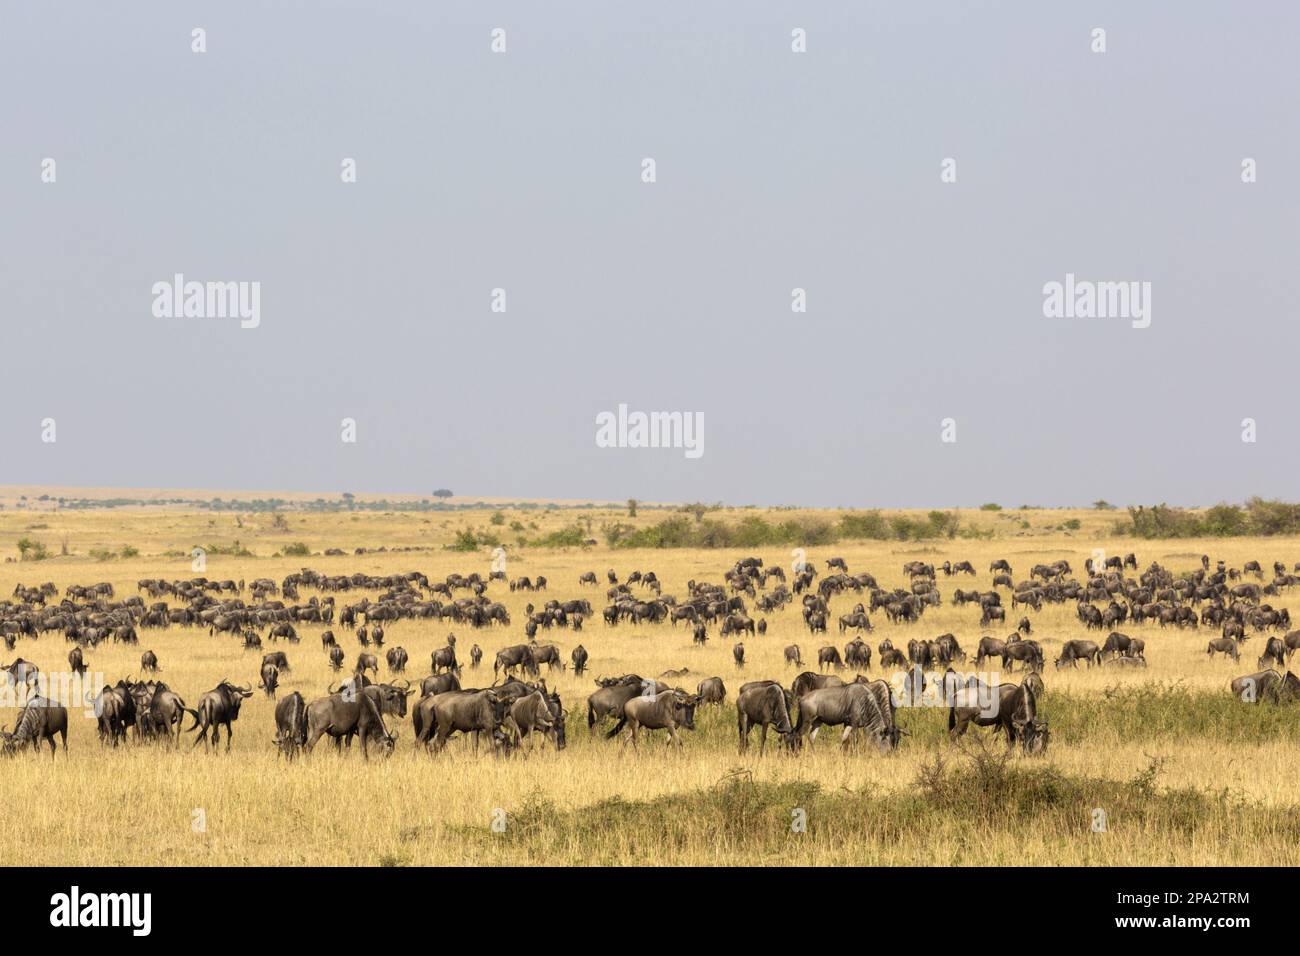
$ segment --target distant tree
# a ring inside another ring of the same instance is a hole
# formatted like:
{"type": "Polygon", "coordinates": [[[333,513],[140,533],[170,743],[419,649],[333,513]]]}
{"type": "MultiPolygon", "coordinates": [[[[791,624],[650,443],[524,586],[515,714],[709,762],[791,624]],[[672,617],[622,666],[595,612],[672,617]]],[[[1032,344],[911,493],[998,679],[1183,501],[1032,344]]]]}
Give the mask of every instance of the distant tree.
{"type": "Polygon", "coordinates": [[[1100,499],[1092,503],[1092,507],[1096,510],[1114,510],[1115,506],[1114,506],[1104,499],[1100,499]]]}
{"type": "Polygon", "coordinates": [[[433,497],[444,498],[448,498],[453,496],[453,492],[449,489],[443,488],[439,488],[433,492],[433,497]]]}
{"type": "Polygon", "coordinates": [[[634,498],[629,498],[627,501],[628,516],[631,518],[635,518],[637,514],[637,509],[638,501],[634,498]]]}

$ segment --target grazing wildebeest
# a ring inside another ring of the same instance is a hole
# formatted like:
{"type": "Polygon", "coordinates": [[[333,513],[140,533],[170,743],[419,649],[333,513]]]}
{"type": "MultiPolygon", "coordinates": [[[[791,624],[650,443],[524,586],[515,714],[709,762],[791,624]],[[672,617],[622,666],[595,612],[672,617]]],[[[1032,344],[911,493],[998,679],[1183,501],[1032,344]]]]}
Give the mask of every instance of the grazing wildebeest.
{"type": "Polygon", "coordinates": [[[575,647],[571,653],[571,658],[574,668],[574,672],[575,676],[580,676],[586,671],[588,659],[588,651],[580,644],[575,647]]]}
{"type": "Polygon", "coordinates": [[[337,670],[341,669],[345,658],[345,654],[341,646],[334,645],[329,648],[329,659],[332,669],[337,670]]]}
{"type": "Polygon", "coordinates": [[[1232,679],[1230,686],[1234,696],[1246,703],[1255,703],[1267,700],[1274,703],[1280,702],[1284,679],[1277,671],[1271,669],[1232,679]]]}
{"type": "Polygon", "coordinates": [[[275,697],[278,684],[278,679],[279,673],[274,664],[264,663],[260,670],[260,679],[259,686],[263,688],[268,697],[275,697]]]}
{"type": "Polygon", "coordinates": [[[1118,656],[1128,656],[1132,642],[1132,638],[1119,632],[1111,632],[1108,636],[1102,649],[1104,655],[1108,654],[1113,657],[1118,656]]]}
{"type": "Polygon", "coordinates": [[[821,725],[844,726],[845,730],[841,738],[841,746],[846,746],[854,730],[858,730],[883,753],[895,749],[903,732],[896,724],[892,697],[889,687],[882,679],[878,681],[826,687],[810,691],[797,699],[799,719],[795,730],[801,741],[807,736],[810,747],[821,725]]]}
{"type": "Polygon", "coordinates": [[[784,662],[798,666],[802,666],[801,651],[797,644],[788,645],[784,650],[784,662]]]}
{"type": "Polygon", "coordinates": [[[744,646],[743,642],[737,642],[733,647],[733,657],[736,669],[743,669],[744,665],[744,646]]]}
{"type": "Polygon", "coordinates": [[[390,755],[396,743],[396,733],[389,733],[382,714],[405,716],[406,697],[414,691],[409,685],[369,684],[363,686],[359,676],[344,683],[340,689],[307,705],[307,733],[302,747],[310,753],[322,735],[329,734],[337,746],[345,740],[350,746],[353,735],[361,738],[363,758],[368,759],[368,743],[375,741],[385,756],[390,755]]]}
{"type": "MultiPolygon", "coordinates": [[[[528,673],[535,676],[539,673],[532,646],[525,644],[519,644],[505,648],[498,652],[494,661],[494,675],[501,671],[507,676],[512,675],[517,668],[522,667],[528,673]]],[[[438,669],[435,663],[435,671],[438,669]]]]}
{"type": "Polygon", "coordinates": [[[794,750],[798,740],[790,719],[791,695],[774,681],[759,681],[743,685],[736,701],[739,738],[739,750],[742,754],[747,751],[750,729],[755,725],[760,726],[760,756],[764,754],[768,727],[773,726],[789,750],[794,750]]]}
{"type": "Polygon", "coordinates": [[[277,702],[274,714],[277,730],[274,740],[279,753],[291,761],[296,757],[300,748],[306,743],[307,725],[305,701],[301,694],[296,691],[277,702]]]}
{"type": "Polygon", "coordinates": [[[270,664],[274,665],[280,672],[289,672],[290,668],[287,656],[284,652],[278,651],[265,654],[262,660],[263,665],[270,664]]]}
{"type": "Polygon", "coordinates": [[[726,701],[726,689],[721,677],[711,677],[705,679],[698,684],[696,696],[701,704],[720,704],[726,701]]]}
{"type": "Polygon", "coordinates": [[[1094,664],[1100,665],[1102,661],[1102,651],[1094,641],[1088,640],[1070,640],[1063,644],[1060,655],[1055,662],[1057,670],[1065,666],[1077,667],[1077,660],[1084,659],[1089,668],[1094,664]]]}
{"type": "Polygon", "coordinates": [[[559,648],[554,645],[542,645],[532,648],[532,673],[537,673],[537,668],[543,663],[547,664],[549,674],[557,667],[563,672],[565,669],[565,665],[560,655],[559,648]]]}
{"type": "Polygon", "coordinates": [[[707,643],[707,628],[703,622],[697,622],[693,629],[693,643],[704,645],[707,643]]]}
{"type": "Polygon", "coordinates": [[[964,734],[971,723],[984,727],[993,726],[996,733],[1005,732],[1009,750],[1020,740],[1025,754],[1041,754],[1047,749],[1048,731],[1045,720],[1037,716],[1036,697],[1032,689],[1024,684],[999,684],[988,687],[982,685],[958,690],[949,711],[948,723],[950,739],[956,739],[964,734]]]}
{"type": "Polygon", "coordinates": [[[664,684],[657,681],[646,681],[634,674],[610,679],[598,679],[599,689],[588,697],[588,721],[589,733],[593,732],[595,723],[609,716],[614,716],[617,722],[614,728],[606,734],[607,739],[616,736],[625,727],[624,708],[627,701],[639,694],[654,695],[670,689],[664,684]]]}
{"type": "Polygon", "coordinates": [[[1217,638],[1208,642],[1207,649],[1207,655],[1212,658],[1215,652],[1220,652],[1225,654],[1232,658],[1234,662],[1239,661],[1240,657],[1240,650],[1238,642],[1230,638],[1217,638]]]}
{"type": "Polygon", "coordinates": [[[1260,667],[1266,667],[1270,661],[1281,667],[1285,666],[1285,660],[1287,656],[1287,647],[1281,639],[1272,636],[1267,640],[1264,653],[1259,659],[1260,667]]]}
{"type": "Polygon", "coordinates": [[[409,658],[407,653],[402,646],[397,646],[389,649],[386,653],[386,660],[390,672],[399,673],[404,671],[409,658]]]}
{"type": "Polygon", "coordinates": [[[40,696],[35,696],[28,700],[15,725],[14,731],[10,734],[0,727],[0,735],[3,739],[3,750],[6,755],[14,754],[23,745],[30,744],[34,752],[38,752],[41,740],[47,741],[53,760],[56,750],[55,734],[61,736],[66,756],[68,720],[66,708],[40,696]]]}
{"type": "Polygon", "coordinates": [[[377,678],[378,664],[376,655],[369,653],[363,652],[358,654],[357,660],[353,670],[359,674],[363,673],[368,670],[373,671],[377,678]]]}
{"type": "Polygon", "coordinates": [[[224,679],[218,686],[202,695],[195,710],[188,710],[195,722],[188,730],[199,729],[193,747],[202,741],[205,747],[205,752],[209,750],[208,732],[211,731],[211,743],[215,746],[219,745],[220,727],[223,723],[226,729],[227,752],[229,752],[233,735],[232,724],[238,717],[242,701],[252,696],[252,687],[239,687],[224,679]]]}
{"type": "Polygon", "coordinates": [[[1017,627],[1017,630],[1024,635],[1027,636],[1032,632],[1032,626],[1030,620],[1026,617],[1022,617],[1017,627]]]}
{"type": "Polygon", "coordinates": [[[1030,640],[1005,641],[1002,656],[1002,665],[1009,673],[1013,668],[1013,661],[1020,661],[1029,669],[1041,671],[1044,666],[1044,657],[1040,646],[1037,641],[1030,640]]]}
{"type": "Polygon", "coordinates": [[[321,634],[322,649],[327,649],[338,644],[332,630],[326,630],[321,634]]]}
{"type": "Polygon", "coordinates": [[[843,669],[843,663],[838,649],[833,646],[828,645],[819,649],[818,654],[819,672],[828,666],[838,670],[843,669]]]}
{"type": "Polygon", "coordinates": [[[150,672],[156,672],[158,669],[158,660],[156,655],[152,650],[148,650],[142,654],[141,661],[141,667],[143,671],[150,672]]]}
{"type": "Polygon", "coordinates": [[[991,622],[996,621],[1005,622],[1005,609],[997,606],[989,605],[984,605],[982,616],[980,622],[981,626],[988,626],[991,622]]]}
{"type": "Polygon", "coordinates": [[[629,700],[624,706],[624,715],[629,731],[623,742],[624,749],[629,741],[638,749],[638,736],[641,729],[648,731],[663,729],[668,730],[669,744],[676,743],[680,749],[685,745],[677,732],[679,728],[694,730],[694,711],[699,698],[674,689],[650,697],[638,695],[629,700]]]}
{"type": "Polygon", "coordinates": [[[471,668],[476,669],[480,664],[483,656],[483,652],[480,646],[476,643],[472,645],[470,652],[471,668]]]}
{"type": "Polygon", "coordinates": [[[505,729],[517,748],[521,745],[524,738],[528,738],[530,751],[533,745],[531,734],[535,731],[554,741],[558,751],[560,747],[556,734],[556,722],[552,715],[547,696],[539,689],[516,699],[511,703],[504,721],[505,729]]]}

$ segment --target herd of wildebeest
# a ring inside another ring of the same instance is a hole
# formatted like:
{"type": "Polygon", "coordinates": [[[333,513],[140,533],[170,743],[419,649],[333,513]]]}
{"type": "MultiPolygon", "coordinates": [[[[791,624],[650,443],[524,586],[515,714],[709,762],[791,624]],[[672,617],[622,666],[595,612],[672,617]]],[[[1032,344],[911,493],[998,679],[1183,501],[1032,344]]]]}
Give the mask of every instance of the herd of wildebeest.
{"type": "MultiPolygon", "coordinates": [[[[1146,667],[1145,641],[1117,630],[1128,625],[1215,629],[1206,651],[1240,660],[1243,644],[1258,635],[1264,642],[1259,671],[1232,679],[1231,692],[1243,701],[1280,703],[1300,699],[1300,680],[1285,667],[1300,643],[1286,611],[1267,602],[1300,581],[1278,561],[1267,584],[1258,561],[1233,569],[1202,555],[1200,569],[1176,575],[1155,562],[1138,575],[1136,555],[1087,561],[1079,581],[1067,560],[1033,566],[1027,579],[1016,581],[1009,561],[993,561],[991,591],[953,589],[950,603],[971,606],[981,629],[1007,621],[1007,604],[1020,618],[1008,637],[981,636],[972,655],[977,669],[994,660],[1008,675],[1021,665],[1020,684],[953,669],[970,658],[953,634],[907,640],[905,648],[885,637],[876,647],[878,665],[899,680],[870,679],[873,649],[861,636],[875,630],[871,616],[881,610],[900,638],[943,602],[937,576],[977,575],[970,562],[903,565],[909,587],[883,590],[870,573],[851,573],[843,558],[830,558],[825,574],[803,561],[786,571],[752,556],[736,562],[718,583],[688,581],[684,598],[667,595],[654,572],[634,572],[622,581],[609,569],[603,627],[686,624],[697,644],[707,644],[711,629],[730,639],[736,671],[745,668],[745,638],[756,640],[767,631],[768,618],[798,607],[810,636],[827,634],[829,620],[854,635],[842,649],[828,642],[817,650],[818,671],[806,670],[799,645],[784,647],[784,662],[800,671],[788,687],[772,679],[744,682],[735,700],[740,751],[746,752],[752,728],[760,728],[760,754],[771,729],[791,752],[812,745],[820,726],[842,727],[845,747],[854,736],[888,752],[908,733],[897,723],[898,708],[925,704],[947,708],[949,735],[959,737],[972,725],[992,728],[1029,755],[1046,751],[1050,731],[1037,706],[1044,693],[1044,655],[1029,615],[1046,605],[1074,601],[1082,628],[1107,633],[1106,638],[1065,640],[1054,666],[1146,667]],[[831,604],[857,599],[851,611],[832,617],[831,604]],[[846,667],[858,672],[850,682],[839,675],[846,667]]],[[[540,738],[564,749],[568,711],[540,670],[589,672],[589,653],[579,643],[565,660],[556,644],[537,642],[538,632],[564,627],[579,633],[594,611],[585,597],[527,605],[523,640],[495,652],[491,686],[466,688],[455,634],[431,654],[430,673],[417,686],[404,676],[410,658],[402,647],[384,648],[385,624],[408,619],[438,620],[485,633],[512,628],[511,614],[487,592],[499,584],[532,594],[549,590],[547,579],[452,574],[439,583],[416,571],[392,575],[328,575],[304,568],[280,581],[139,580],[136,595],[119,600],[111,584],[19,586],[0,606],[0,634],[7,648],[60,631],[70,645],[67,676],[88,674],[94,649],[105,640],[134,646],[150,631],[179,628],[237,640],[246,651],[263,652],[263,641],[299,644],[298,626],[319,625],[323,651],[334,670],[344,672],[348,657],[332,628],[355,638],[360,648],[347,676],[310,702],[297,691],[279,698],[277,685],[291,665],[283,649],[263,653],[256,686],[275,700],[275,745],[289,760],[329,736],[337,748],[358,738],[363,755],[394,752],[397,723],[410,715],[416,745],[437,753],[457,734],[502,756],[540,738]],[[379,682],[380,651],[389,679],[379,682]]],[[[37,666],[21,657],[2,667],[19,713],[13,729],[0,728],[1,752],[67,743],[67,703],[93,708],[101,745],[115,747],[129,740],[179,743],[184,732],[198,731],[192,745],[218,746],[223,727],[229,751],[234,722],[255,684],[224,681],[199,696],[194,707],[158,677],[159,658],[147,649],[140,662],[149,679],[124,678],[85,694],[85,701],[60,701],[37,666]]],[[[724,703],[728,693],[721,677],[707,677],[692,692],[676,685],[690,670],[678,668],[652,678],[634,674],[599,678],[586,703],[588,731],[637,747],[640,734],[664,730],[668,743],[682,746],[681,730],[693,730],[696,708],[724,703]]],[[[476,642],[467,652],[470,671],[479,670],[484,652],[476,642]]],[[[579,588],[601,586],[595,572],[585,572],[579,588]]]]}

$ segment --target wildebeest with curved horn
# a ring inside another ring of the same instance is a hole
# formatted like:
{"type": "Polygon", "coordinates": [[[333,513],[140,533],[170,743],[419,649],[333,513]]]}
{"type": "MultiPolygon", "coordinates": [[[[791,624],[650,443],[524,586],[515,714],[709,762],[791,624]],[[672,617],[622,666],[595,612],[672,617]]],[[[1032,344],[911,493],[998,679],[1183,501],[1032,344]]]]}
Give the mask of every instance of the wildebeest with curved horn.
{"type": "Polygon", "coordinates": [[[233,685],[227,680],[223,680],[219,685],[201,696],[196,709],[187,711],[194,717],[194,723],[188,730],[199,730],[192,747],[203,741],[205,752],[209,750],[208,732],[211,731],[211,742],[213,746],[219,745],[220,726],[224,724],[226,729],[227,753],[230,749],[232,738],[232,723],[238,718],[242,701],[252,696],[252,688],[233,685]]]}

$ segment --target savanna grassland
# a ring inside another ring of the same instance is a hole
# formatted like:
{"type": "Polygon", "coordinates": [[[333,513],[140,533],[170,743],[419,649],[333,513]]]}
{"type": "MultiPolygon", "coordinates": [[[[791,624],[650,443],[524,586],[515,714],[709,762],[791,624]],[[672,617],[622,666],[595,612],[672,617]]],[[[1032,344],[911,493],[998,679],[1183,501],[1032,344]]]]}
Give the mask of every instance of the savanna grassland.
{"type": "MultiPolygon", "coordinates": [[[[745,638],[747,667],[737,674],[728,640],[711,628],[707,647],[694,647],[686,625],[603,625],[605,572],[656,571],[666,595],[685,596],[687,579],[721,582],[724,570],[749,553],[789,569],[791,547],[658,549],[610,548],[599,527],[617,521],[633,527],[662,520],[667,511],[483,508],[458,512],[278,512],[216,512],[185,506],[69,511],[14,496],[0,513],[0,596],[18,585],[112,582],[119,598],[135,594],[139,578],[191,578],[190,548],[205,547],[209,579],[276,579],[307,566],[327,574],[422,571],[434,582],[453,572],[488,572],[491,547],[450,551],[466,529],[498,535],[508,548],[508,575],[547,576],[546,594],[513,593],[498,581],[487,592],[511,612],[511,627],[476,630],[436,621],[396,621],[386,626],[386,647],[406,647],[413,681],[429,673],[429,655],[454,630],[463,663],[475,641],[485,650],[484,666],[463,673],[465,687],[489,685],[494,651],[522,641],[526,603],[586,596],[597,611],[581,631],[540,632],[565,656],[580,641],[591,654],[591,675],[545,674],[569,707],[567,750],[542,749],[504,759],[474,755],[459,738],[436,758],[414,749],[408,718],[392,759],[370,761],[323,746],[291,765],[276,756],[272,702],[259,691],[244,705],[229,754],[154,745],[101,749],[93,720],[72,709],[68,754],[21,754],[0,764],[0,833],[11,864],[420,864],[537,862],[575,864],[1295,864],[1300,863],[1300,705],[1245,705],[1229,695],[1228,680],[1255,670],[1264,638],[1252,637],[1239,664],[1204,654],[1210,628],[1183,631],[1129,623],[1122,630],[1146,640],[1147,669],[1053,670],[1061,641],[1085,636],[1071,603],[1028,613],[1049,661],[1042,709],[1053,729],[1047,757],[1010,756],[978,728],[960,745],[946,740],[946,712],[937,708],[900,709],[900,722],[912,734],[893,755],[839,748],[837,735],[823,733],[812,751],[737,754],[734,694],[742,680],[795,677],[781,650],[797,642],[807,662],[825,642],[842,647],[850,635],[809,636],[795,605],[768,616],[767,635],[745,638]],[[653,739],[638,752],[587,733],[584,702],[595,676],[635,672],[648,676],[688,667],[687,687],[716,674],[729,686],[727,704],[701,710],[680,754],[653,739]],[[577,522],[587,524],[595,545],[550,548],[529,543],[577,522]],[[23,541],[42,548],[43,560],[18,560],[23,541]],[[596,571],[600,587],[578,587],[581,572],[596,571]],[[791,829],[796,809],[806,812],[806,833],[791,829]],[[1092,829],[1098,808],[1105,813],[1105,831],[1092,829]],[[301,543],[310,556],[282,556],[301,543]],[[505,811],[504,833],[489,825],[505,811]]],[[[873,614],[873,676],[878,642],[953,633],[970,652],[984,632],[1003,638],[1011,627],[981,631],[978,608],[948,603],[953,587],[990,589],[989,562],[1006,557],[1021,581],[1032,564],[1068,558],[1078,574],[1095,548],[1189,571],[1203,552],[1239,568],[1246,561],[1300,561],[1300,540],[1293,538],[1137,541],[1113,537],[1115,512],[1030,510],[960,513],[965,537],[924,541],[845,541],[806,549],[821,575],[828,557],[843,556],[852,572],[871,571],[885,589],[904,584],[904,561],[970,560],[979,575],[937,579],[946,602],[909,626],[873,614]]],[[[112,681],[139,673],[140,652],[155,651],[163,679],[191,704],[223,678],[255,685],[260,653],[243,651],[237,638],[176,627],[141,631],[139,648],[102,644],[86,654],[90,668],[112,681]]],[[[320,646],[321,625],[301,625],[301,644],[264,643],[290,656],[280,690],[318,698],[337,677],[320,646]]],[[[52,672],[66,669],[67,642],[54,633],[20,641],[13,652],[52,672]]],[[[360,645],[336,623],[333,627],[351,663],[360,645]]],[[[847,612],[859,597],[834,597],[831,617],[847,612]]],[[[1272,602],[1300,613],[1291,592],[1272,602]]],[[[340,605],[377,592],[337,593],[340,605]]],[[[816,511],[782,511],[778,518],[816,516],[816,511]]],[[[747,512],[737,509],[716,516],[736,521],[747,512]]]]}

